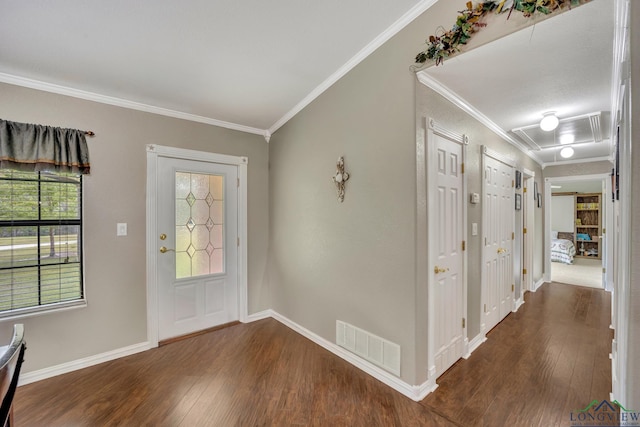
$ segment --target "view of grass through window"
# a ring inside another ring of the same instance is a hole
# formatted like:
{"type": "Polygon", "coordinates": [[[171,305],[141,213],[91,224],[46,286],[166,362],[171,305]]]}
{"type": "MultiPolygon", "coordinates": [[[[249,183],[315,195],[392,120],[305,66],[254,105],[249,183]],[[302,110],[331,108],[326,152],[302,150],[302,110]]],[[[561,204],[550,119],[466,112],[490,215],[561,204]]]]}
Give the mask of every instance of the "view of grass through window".
{"type": "Polygon", "coordinates": [[[53,304],[83,299],[81,234],[82,230],[82,181],[80,176],[73,174],[60,174],[44,172],[24,172],[0,169],[0,315],[12,314],[16,312],[44,308],[53,304]]]}

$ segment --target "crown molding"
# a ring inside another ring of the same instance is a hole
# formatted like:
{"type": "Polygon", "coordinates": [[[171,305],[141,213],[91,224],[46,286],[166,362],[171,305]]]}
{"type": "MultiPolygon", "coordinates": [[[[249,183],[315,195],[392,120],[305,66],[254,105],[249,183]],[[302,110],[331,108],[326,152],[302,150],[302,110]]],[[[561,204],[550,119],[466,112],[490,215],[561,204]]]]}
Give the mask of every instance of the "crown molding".
{"type": "Polygon", "coordinates": [[[456,93],[432,77],[428,75],[422,70],[416,74],[419,82],[433,90],[473,117],[496,134],[507,142],[521,151],[537,163],[542,166],[543,162],[523,144],[511,136],[494,122],[482,113],[467,101],[456,93]]]}
{"type": "Polygon", "coordinates": [[[72,97],[120,107],[166,116],[185,120],[207,124],[229,129],[262,136],[267,139],[268,131],[256,128],[210,118],[155,106],[119,98],[50,83],[33,79],[26,78],[4,73],[0,73],[0,82],[72,97]]]}
{"type": "Polygon", "coordinates": [[[346,74],[387,41],[437,2],[439,0],[422,0],[401,17],[360,51],[338,70],[318,86],[268,129],[261,129],[187,113],[100,94],[37,80],[12,75],[0,72],[0,82],[78,98],[115,106],[192,121],[263,136],[268,144],[272,134],[302,110],[346,74]]]}
{"type": "Polygon", "coordinates": [[[377,49],[437,2],[437,0],[422,0],[379,35],[333,74],[318,86],[276,122],[267,130],[272,134],[286,123],[313,101],[346,74],[354,68],[377,49]]]}

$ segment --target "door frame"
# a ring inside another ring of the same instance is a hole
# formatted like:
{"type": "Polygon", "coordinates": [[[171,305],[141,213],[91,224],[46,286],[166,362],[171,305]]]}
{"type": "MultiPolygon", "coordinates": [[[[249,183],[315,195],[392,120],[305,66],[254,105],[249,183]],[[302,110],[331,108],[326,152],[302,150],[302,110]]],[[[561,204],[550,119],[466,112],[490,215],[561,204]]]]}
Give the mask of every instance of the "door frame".
{"type": "MultiPolygon", "coordinates": [[[[431,219],[428,206],[434,206],[435,202],[436,168],[428,167],[433,159],[434,149],[434,135],[440,136],[462,145],[462,163],[465,164],[469,141],[466,135],[450,131],[431,118],[424,118],[417,140],[417,228],[416,248],[417,258],[417,280],[419,284],[426,284],[427,314],[427,378],[426,387],[432,390],[436,388],[435,343],[436,320],[435,315],[435,287],[433,255],[436,249],[433,240],[428,237],[436,234],[437,226],[431,219]]],[[[462,253],[462,276],[463,290],[462,313],[466,320],[463,329],[464,348],[463,357],[469,356],[467,293],[467,266],[468,248],[462,253]]],[[[467,223],[467,177],[463,165],[462,188],[463,229],[461,234],[468,247],[467,223]]]]}
{"type": "Polygon", "coordinates": [[[248,311],[247,272],[248,267],[247,260],[247,172],[248,158],[172,147],[150,144],[146,146],[147,156],[146,235],[146,260],[147,278],[146,282],[147,294],[147,339],[150,347],[157,347],[159,338],[158,316],[157,263],[158,256],[157,243],[157,215],[156,211],[158,191],[157,177],[159,157],[165,157],[186,160],[232,165],[238,167],[238,204],[237,208],[238,222],[238,237],[239,241],[237,261],[238,283],[238,307],[239,321],[247,322],[248,311]]]}
{"type": "MultiPolygon", "coordinates": [[[[601,180],[610,181],[611,177],[608,172],[603,174],[579,175],[571,176],[553,177],[545,178],[544,187],[544,239],[543,243],[544,247],[544,282],[551,282],[551,250],[550,245],[551,231],[551,184],[564,181],[584,181],[588,180],[592,181],[601,180]]],[[[607,224],[602,227],[610,229],[610,232],[603,233],[603,239],[607,239],[605,248],[607,252],[605,256],[607,261],[613,259],[613,243],[612,239],[613,235],[612,231],[612,218],[608,217],[607,224]]],[[[611,292],[613,280],[613,269],[607,266],[606,275],[606,282],[603,282],[603,288],[611,292]]],[[[610,194],[603,194],[601,203],[603,209],[607,209],[607,214],[612,211],[612,202],[610,194]]],[[[602,257],[602,262],[604,266],[605,258],[602,257]]]]}
{"type": "Polygon", "coordinates": [[[535,202],[533,193],[535,178],[535,172],[523,167],[522,174],[522,211],[515,215],[520,215],[521,219],[520,228],[516,230],[516,240],[520,247],[520,269],[516,273],[516,277],[520,277],[519,284],[516,280],[516,294],[519,295],[517,299],[514,298],[514,313],[524,302],[524,293],[528,291],[534,291],[533,272],[534,226],[535,226],[534,217],[535,202]],[[526,269],[527,273],[523,273],[526,269]]]}

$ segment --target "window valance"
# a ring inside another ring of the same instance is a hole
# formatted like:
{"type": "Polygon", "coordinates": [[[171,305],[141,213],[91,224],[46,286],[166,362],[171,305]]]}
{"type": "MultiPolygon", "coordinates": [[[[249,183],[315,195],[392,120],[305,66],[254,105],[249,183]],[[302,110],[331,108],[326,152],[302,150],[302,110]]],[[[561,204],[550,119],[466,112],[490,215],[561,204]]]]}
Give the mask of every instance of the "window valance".
{"type": "Polygon", "coordinates": [[[89,174],[90,170],[89,153],[85,135],[86,131],[32,124],[13,122],[0,119],[0,169],[15,169],[25,171],[51,171],[72,173],[89,174]]]}

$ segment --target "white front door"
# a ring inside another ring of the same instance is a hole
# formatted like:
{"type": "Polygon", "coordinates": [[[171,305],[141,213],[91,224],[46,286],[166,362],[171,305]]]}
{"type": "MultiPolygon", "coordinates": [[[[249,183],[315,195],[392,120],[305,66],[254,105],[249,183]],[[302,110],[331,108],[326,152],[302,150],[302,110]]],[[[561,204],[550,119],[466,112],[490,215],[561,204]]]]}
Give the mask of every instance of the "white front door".
{"type": "Polygon", "coordinates": [[[483,308],[484,332],[491,330],[497,324],[513,309],[513,298],[512,285],[514,276],[512,254],[514,225],[513,178],[513,168],[487,155],[484,155],[483,188],[484,199],[483,208],[484,237],[483,260],[484,300],[483,308]]]}
{"type": "Polygon", "coordinates": [[[435,214],[432,220],[436,223],[435,236],[428,236],[435,241],[433,256],[434,267],[433,272],[434,298],[436,314],[435,323],[435,356],[436,378],[462,357],[464,349],[463,320],[464,287],[463,272],[464,268],[462,246],[464,238],[464,205],[462,165],[463,159],[463,146],[444,137],[431,133],[434,143],[431,147],[433,159],[429,165],[436,173],[435,191],[436,195],[435,204],[428,209],[435,214]]]}
{"type": "Polygon", "coordinates": [[[160,340],[183,335],[233,321],[238,320],[238,193],[238,166],[164,157],[159,157],[157,173],[157,247],[158,336],[160,340]]]}

